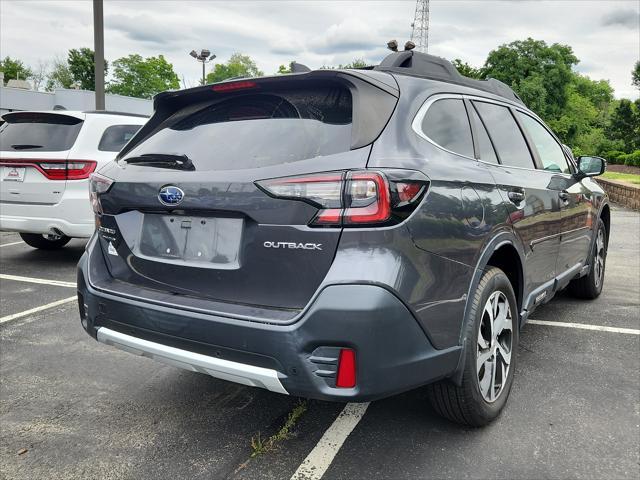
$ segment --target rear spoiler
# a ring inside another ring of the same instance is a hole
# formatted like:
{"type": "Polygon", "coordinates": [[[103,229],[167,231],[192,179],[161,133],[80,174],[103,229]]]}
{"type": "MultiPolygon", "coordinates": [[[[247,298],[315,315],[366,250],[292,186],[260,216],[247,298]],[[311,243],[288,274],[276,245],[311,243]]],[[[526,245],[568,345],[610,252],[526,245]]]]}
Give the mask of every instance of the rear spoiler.
{"type": "Polygon", "coordinates": [[[340,84],[350,89],[352,95],[353,111],[352,149],[360,148],[373,142],[379,135],[393,112],[399,96],[398,86],[392,76],[384,73],[352,70],[318,70],[302,73],[295,73],[275,76],[230,80],[184,90],[163,92],[153,98],[154,113],[147,123],[140,129],[116,156],[116,160],[121,159],[136,146],[173,121],[176,113],[180,112],[180,118],[192,114],[214,103],[233,96],[263,92],[276,92],[282,89],[324,86],[329,83],[340,84]]]}

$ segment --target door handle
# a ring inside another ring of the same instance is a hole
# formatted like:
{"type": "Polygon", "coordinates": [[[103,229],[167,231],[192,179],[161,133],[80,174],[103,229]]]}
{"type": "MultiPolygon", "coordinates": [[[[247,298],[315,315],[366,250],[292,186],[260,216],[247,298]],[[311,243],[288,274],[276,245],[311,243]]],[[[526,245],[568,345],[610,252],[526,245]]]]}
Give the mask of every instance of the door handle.
{"type": "Polygon", "coordinates": [[[515,204],[518,204],[525,200],[525,191],[520,189],[516,190],[512,190],[508,192],[508,197],[511,202],[515,204]]]}
{"type": "Polygon", "coordinates": [[[570,198],[570,194],[569,193],[565,191],[562,191],[558,193],[559,198],[564,202],[568,202],[570,198]]]}

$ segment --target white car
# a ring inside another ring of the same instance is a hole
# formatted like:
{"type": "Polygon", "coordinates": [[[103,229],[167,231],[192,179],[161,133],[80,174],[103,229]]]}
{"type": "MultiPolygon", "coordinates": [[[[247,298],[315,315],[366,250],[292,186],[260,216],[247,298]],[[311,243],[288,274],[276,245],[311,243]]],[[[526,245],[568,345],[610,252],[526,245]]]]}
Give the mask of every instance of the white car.
{"type": "Polygon", "coordinates": [[[89,176],[111,160],[147,120],[147,116],[98,111],[86,112],[58,110],[54,111],[21,111],[6,113],[1,117],[0,132],[0,230],[19,232],[23,240],[32,247],[44,249],[62,248],[73,237],[91,237],[95,226],[88,190],[89,176]]]}

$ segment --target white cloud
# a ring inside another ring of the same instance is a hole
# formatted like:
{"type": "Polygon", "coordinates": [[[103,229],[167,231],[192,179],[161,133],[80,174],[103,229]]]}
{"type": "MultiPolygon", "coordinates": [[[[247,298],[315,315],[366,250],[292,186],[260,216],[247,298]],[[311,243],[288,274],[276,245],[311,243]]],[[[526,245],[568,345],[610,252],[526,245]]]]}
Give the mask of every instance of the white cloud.
{"type": "MultiPolygon", "coordinates": [[[[358,57],[376,63],[385,55],[384,45],[393,37],[402,44],[410,37],[415,1],[228,1],[105,1],[105,54],[109,61],[135,52],[145,56],[165,55],[188,87],[197,84],[201,67],[187,54],[193,49],[208,48],[223,61],[236,51],[251,55],[265,73],[275,72],[279,65],[294,59],[313,68],[349,62],[358,57]]],[[[571,45],[581,62],[577,69],[594,78],[610,79],[618,97],[638,98],[638,91],[631,86],[630,73],[634,63],[640,56],[640,7],[637,1],[617,1],[595,2],[587,0],[527,1],[492,1],[431,0],[430,53],[450,58],[460,58],[477,66],[481,65],[489,52],[501,44],[528,37],[571,45]]],[[[31,65],[66,54],[67,49],[93,45],[91,2],[70,0],[28,1],[0,0],[0,55],[17,57],[31,65]]]]}

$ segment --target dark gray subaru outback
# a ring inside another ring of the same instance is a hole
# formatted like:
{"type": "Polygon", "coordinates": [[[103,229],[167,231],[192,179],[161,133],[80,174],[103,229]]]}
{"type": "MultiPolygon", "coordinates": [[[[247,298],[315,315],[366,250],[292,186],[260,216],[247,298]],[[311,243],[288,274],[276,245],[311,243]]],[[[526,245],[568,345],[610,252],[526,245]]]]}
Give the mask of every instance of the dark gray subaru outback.
{"type": "Polygon", "coordinates": [[[380,65],[364,70],[305,70],[291,75],[234,80],[156,96],[155,113],[112,163],[91,178],[91,197],[98,227],[78,266],[78,297],[83,328],[99,342],[218,378],[286,394],[326,400],[367,402],[425,385],[435,409],[448,418],[469,425],[484,425],[496,417],[506,402],[514,376],[519,331],[533,310],[566,286],[581,298],[596,298],[602,289],[611,213],[604,192],[590,177],[603,172],[604,160],[592,156],[574,159],[551,132],[504,83],[463,78],[447,60],[410,51],[389,54],[380,65]]]}

